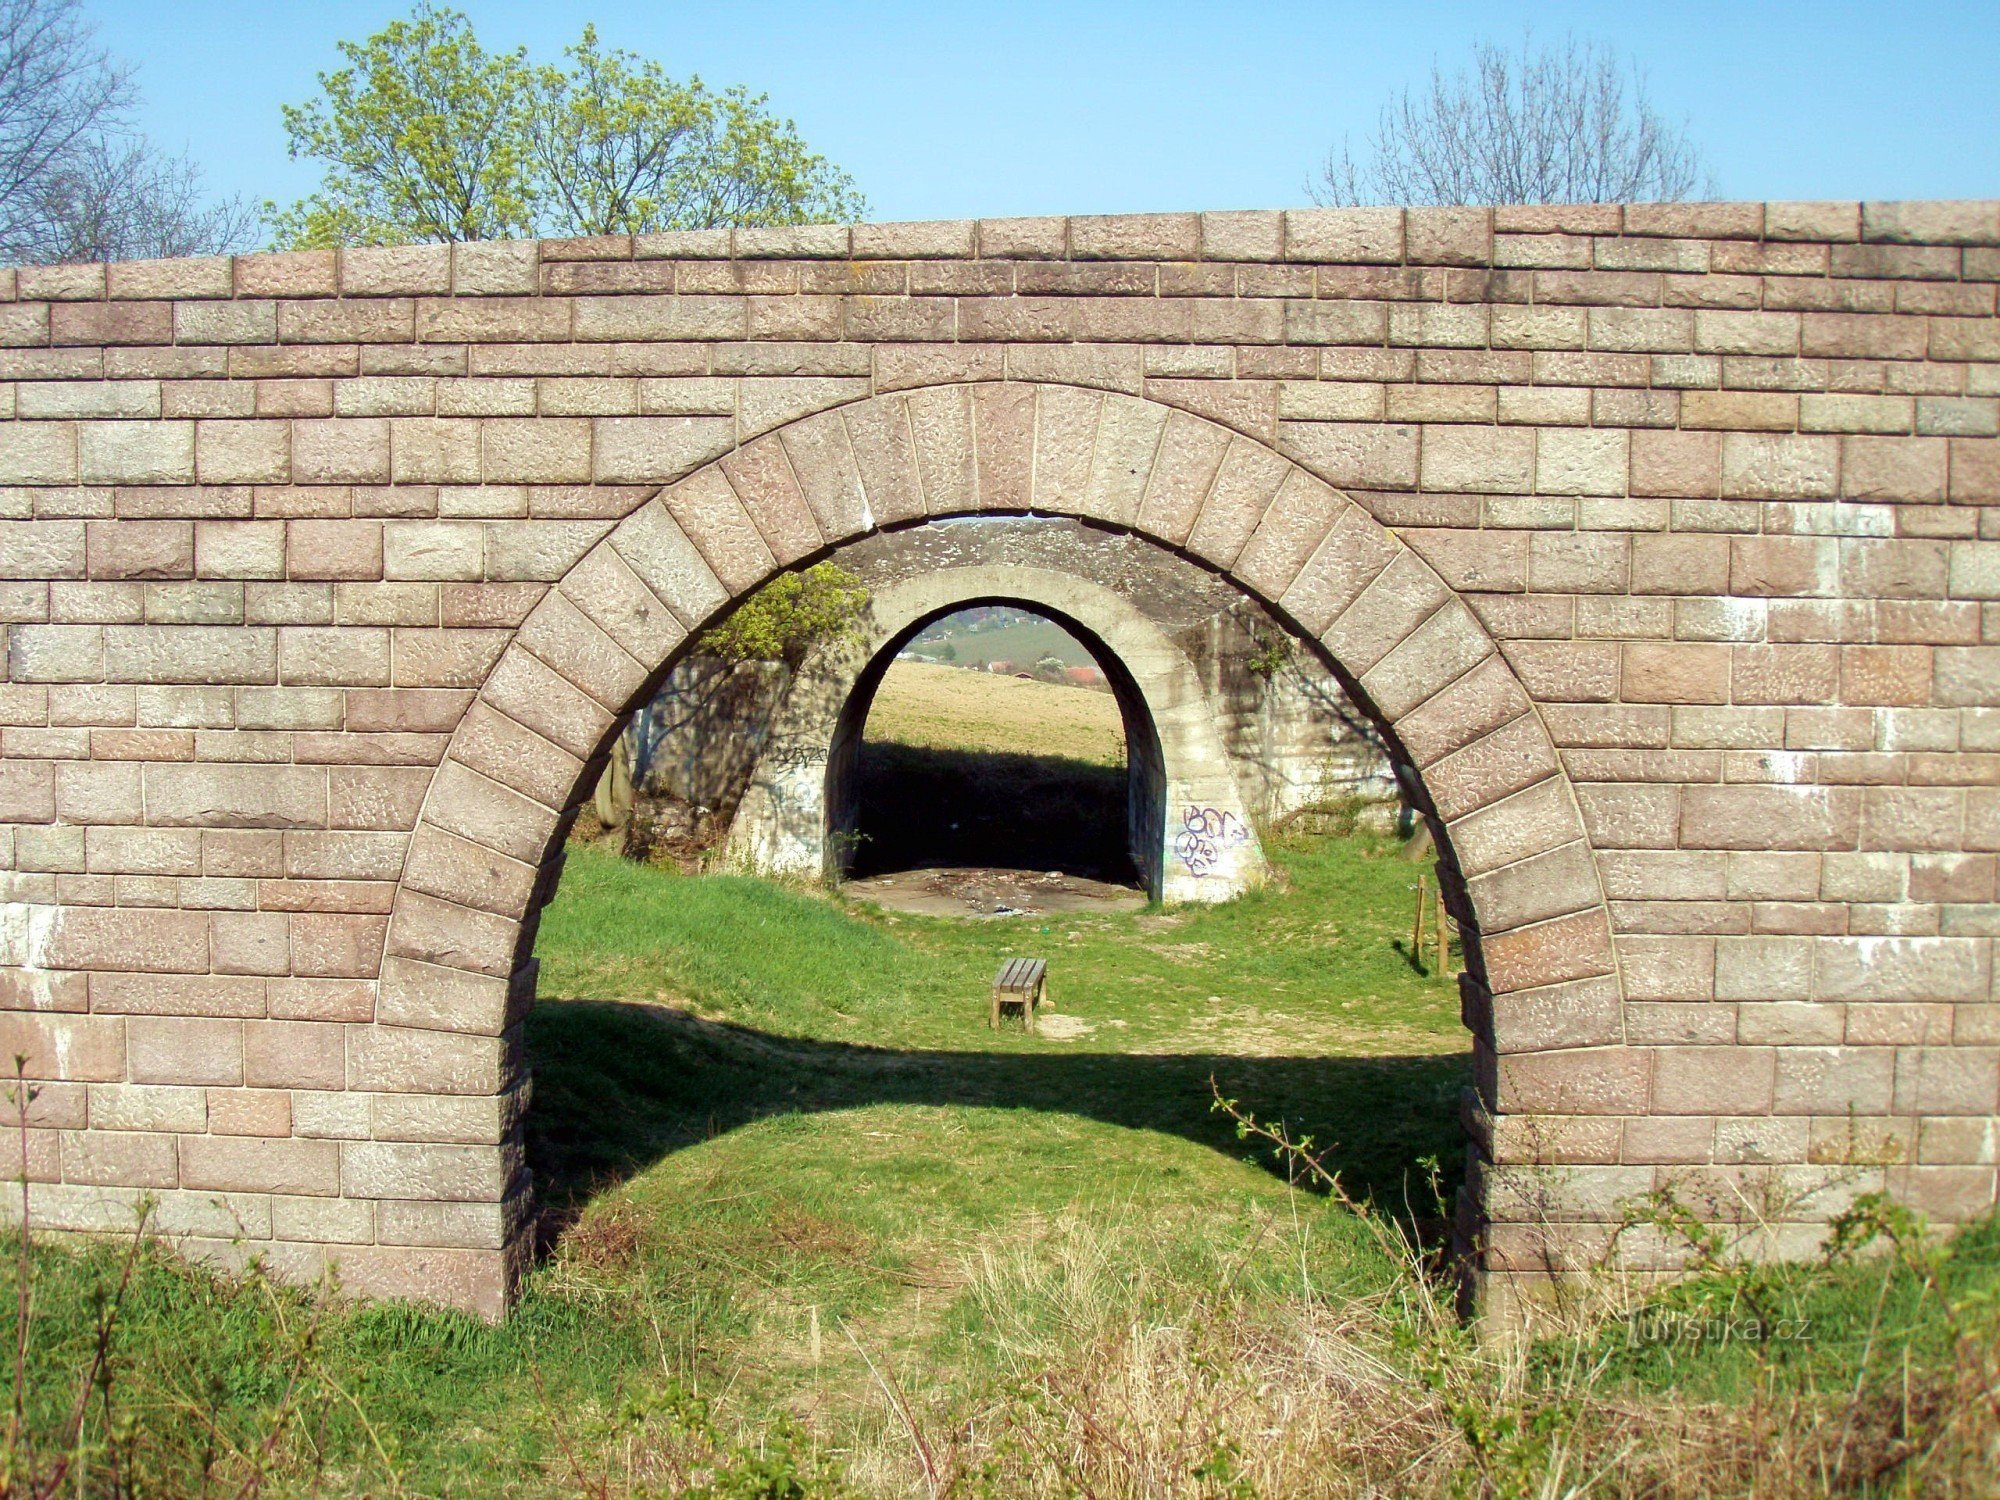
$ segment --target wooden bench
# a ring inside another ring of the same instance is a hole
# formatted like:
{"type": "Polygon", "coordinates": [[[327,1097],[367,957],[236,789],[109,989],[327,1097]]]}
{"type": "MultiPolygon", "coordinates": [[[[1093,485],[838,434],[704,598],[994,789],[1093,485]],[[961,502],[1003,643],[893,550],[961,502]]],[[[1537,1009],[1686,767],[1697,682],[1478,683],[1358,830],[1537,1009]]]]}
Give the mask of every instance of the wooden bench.
{"type": "Polygon", "coordinates": [[[1020,1007],[1026,1029],[1033,1033],[1036,1029],[1036,1007],[1048,1005],[1045,994],[1046,966],[1045,960],[1030,958],[1012,958],[1002,964],[993,983],[988,1025],[995,1030],[1000,1028],[1003,1006],[1016,1005],[1020,1007]]]}

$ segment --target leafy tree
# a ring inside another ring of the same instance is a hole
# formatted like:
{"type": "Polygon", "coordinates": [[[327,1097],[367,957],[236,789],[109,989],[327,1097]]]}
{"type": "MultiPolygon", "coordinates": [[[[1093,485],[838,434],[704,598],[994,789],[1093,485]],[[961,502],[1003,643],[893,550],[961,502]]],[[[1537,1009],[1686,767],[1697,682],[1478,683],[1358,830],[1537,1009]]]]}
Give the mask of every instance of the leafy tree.
{"type": "Polygon", "coordinates": [[[1539,50],[1525,37],[1518,55],[1487,41],[1475,46],[1472,71],[1448,76],[1434,63],[1428,88],[1417,94],[1407,89],[1383,108],[1363,162],[1358,166],[1346,144],[1330,155],[1310,191],[1322,204],[1429,204],[1566,203],[1680,200],[1710,186],[1699,152],[1687,135],[1657,114],[1636,68],[1628,75],[1609,47],[1570,39],[1539,50]]]}
{"type": "Polygon", "coordinates": [[[132,128],[132,113],[139,99],[129,70],[97,46],[78,0],[0,0],[0,263],[52,263],[219,253],[244,246],[255,218],[239,200],[210,204],[201,190],[201,171],[184,158],[163,153],[132,128]]]}
{"type": "Polygon", "coordinates": [[[744,601],[729,617],[705,633],[698,644],[703,651],[731,662],[761,661],[782,662],[796,672],[820,646],[857,637],[859,618],[871,595],[858,577],[830,562],[821,562],[801,571],[782,573],[744,601]]]}
{"type": "Polygon", "coordinates": [[[537,234],[586,235],[707,227],[801,223],[862,216],[865,206],[848,176],[808,149],[793,123],[768,114],[765,97],[736,88],[716,93],[697,78],[675,81],[658,63],[600,45],[594,26],[566,51],[567,66],[533,65],[524,50],[488,53],[463,13],[426,3],[363,42],[339,44],[348,66],[319,76],[321,98],[283,111],[292,156],[327,163],[320,191],[285,209],[266,205],[276,239],[290,245],[462,241],[537,234]]]}
{"type": "Polygon", "coordinates": [[[485,51],[463,13],[422,3],[409,20],[396,20],[364,42],[338,44],[349,66],[318,75],[323,97],[282,111],[292,158],[311,157],[328,163],[320,191],[283,210],[266,205],[277,241],[299,247],[493,239],[534,233],[536,189],[523,122],[523,102],[535,80],[523,48],[501,55],[485,51]]]}
{"type": "Polygon", "coordinates": [[[765,113],[766,98],[737,87],[717,94],[696,77],[678,83],[656,62],[599,46],[595,27],[586,26],[580,42],[566,51],[571,68],[539,68],[528,114],[528,138],[543,185],[544,227],[563,234],[588,235],[829,221],[860,217],[866,207],[848,176],[808,149],[792,122],[765,113]]]}

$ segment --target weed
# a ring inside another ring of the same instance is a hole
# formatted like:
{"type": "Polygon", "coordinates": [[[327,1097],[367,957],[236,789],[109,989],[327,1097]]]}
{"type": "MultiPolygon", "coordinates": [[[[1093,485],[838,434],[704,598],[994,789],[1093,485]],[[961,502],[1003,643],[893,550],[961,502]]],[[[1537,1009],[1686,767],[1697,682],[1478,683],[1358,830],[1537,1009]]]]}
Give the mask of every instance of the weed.
{"type": "Polygon", "coordinates": [[[1247,669],[1268,682],[1293,661],[1294,650],[1290,636],[1278,628],[1253,620],[1248,626],[1252,649],[1244,660],[1247,669]]]}

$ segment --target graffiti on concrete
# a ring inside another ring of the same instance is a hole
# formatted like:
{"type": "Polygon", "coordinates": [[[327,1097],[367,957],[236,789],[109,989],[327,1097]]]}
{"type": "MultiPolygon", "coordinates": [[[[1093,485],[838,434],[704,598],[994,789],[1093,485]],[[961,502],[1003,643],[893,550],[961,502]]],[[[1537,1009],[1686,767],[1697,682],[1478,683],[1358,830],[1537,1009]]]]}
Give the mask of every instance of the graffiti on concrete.
{"type": "Polygon", "coordinates": [[[1194,876],[1201,877],[1213,873],[1227,852],[1249,842],[1250,829],[1237,814],[1212,807],[1189,806],[1184,809],[1181,832],[1175,837],[1174,854],[1194,876]]]}
{"type": "Polygon", "coordinates": [[[785,741],[771,743],[765,752],[765,762],[781,769],[796,769],[815,766],[823,766],[828,757],[827,748],[823,745],[785,741]]]}

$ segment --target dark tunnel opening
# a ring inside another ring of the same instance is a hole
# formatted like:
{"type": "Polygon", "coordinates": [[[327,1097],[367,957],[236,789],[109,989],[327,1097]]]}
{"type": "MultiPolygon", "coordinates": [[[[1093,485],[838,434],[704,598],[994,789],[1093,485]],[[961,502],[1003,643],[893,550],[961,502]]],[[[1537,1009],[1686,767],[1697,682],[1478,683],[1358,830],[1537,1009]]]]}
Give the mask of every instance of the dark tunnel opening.
{"type": "Polygon", "coordinates": [[[961,603],[916,622],[885,647],[862,673],[841,718],[829,764],[827,801],[832,857],[842,878],[860,879],[918,868],[974,868],[1061,873],[1158,894],[1165,781],[1157,733],[1131,674],[1092,632],[1052,611],[1016,600],[961,603]]]}

